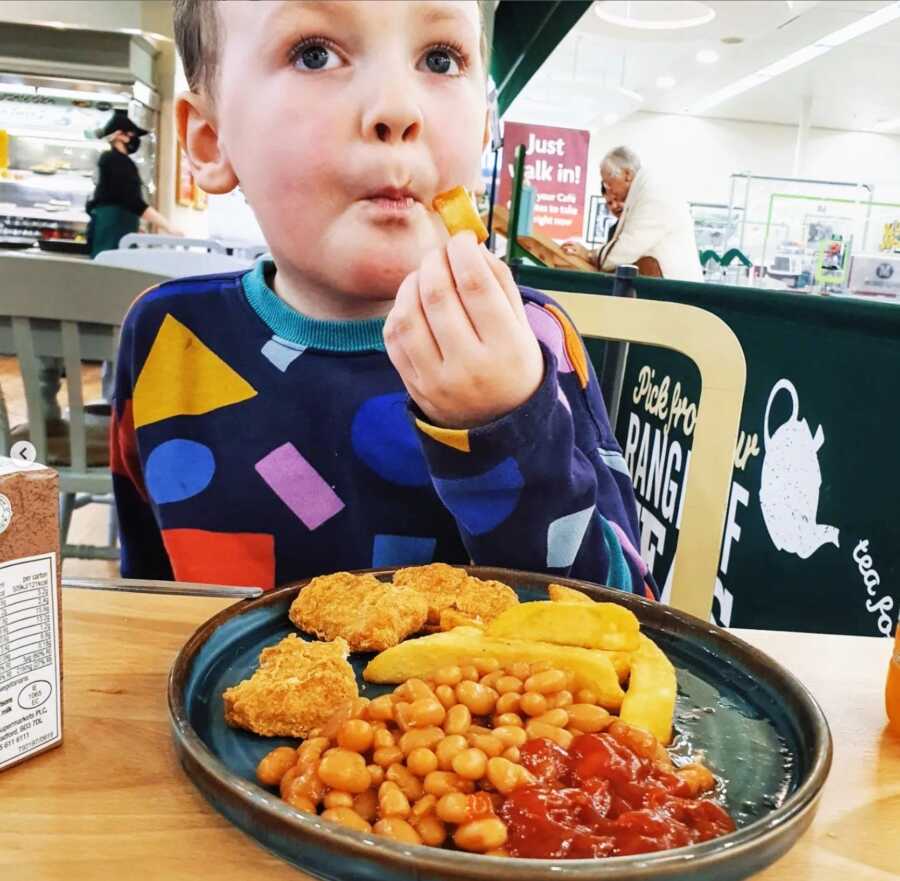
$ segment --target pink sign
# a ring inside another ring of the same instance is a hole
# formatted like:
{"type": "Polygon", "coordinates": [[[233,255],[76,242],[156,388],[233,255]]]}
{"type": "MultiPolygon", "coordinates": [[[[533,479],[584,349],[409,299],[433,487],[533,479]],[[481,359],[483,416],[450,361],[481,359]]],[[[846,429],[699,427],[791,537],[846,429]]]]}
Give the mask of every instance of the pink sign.
{"type": "Polygon", "coordinates": [[[552,239],[562,240],[581,236],[583,231],[588,152],[590,132],[582,130],[508,122],[504,126],[504,141],[501,176],[498,199],[499,204],[507,205],[511,196],[515,148],[521,144],[526,146],[525,175],[536,195],[533,219],[533,227],[552,239]]]}

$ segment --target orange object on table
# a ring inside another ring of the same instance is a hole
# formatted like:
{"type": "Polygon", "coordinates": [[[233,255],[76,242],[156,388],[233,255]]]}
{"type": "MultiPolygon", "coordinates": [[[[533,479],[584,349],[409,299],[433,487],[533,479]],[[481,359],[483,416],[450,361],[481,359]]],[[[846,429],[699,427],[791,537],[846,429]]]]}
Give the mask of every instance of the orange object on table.
{"type": "Polygon", "coordinates": [[[900,737],[900,626],[898,626],[895,637],[895,641],[891,658],[889,664],[885,695],[885,700],[890,729],[900,737]]]}

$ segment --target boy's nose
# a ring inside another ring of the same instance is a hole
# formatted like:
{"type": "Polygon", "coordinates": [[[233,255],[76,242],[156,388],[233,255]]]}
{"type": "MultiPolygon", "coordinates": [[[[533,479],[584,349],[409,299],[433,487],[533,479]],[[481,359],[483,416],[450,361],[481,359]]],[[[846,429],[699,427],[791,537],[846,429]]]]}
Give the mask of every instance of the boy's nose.
{"type": "Polygon", "coordinates": [[[362,120],[363,136],[366,140],[375,139],[385,143],[398,143],[417,139],[421,133],[423,120],[421,112],[409,89],[394,87],[384,89],[364,111],[362,120]]]}

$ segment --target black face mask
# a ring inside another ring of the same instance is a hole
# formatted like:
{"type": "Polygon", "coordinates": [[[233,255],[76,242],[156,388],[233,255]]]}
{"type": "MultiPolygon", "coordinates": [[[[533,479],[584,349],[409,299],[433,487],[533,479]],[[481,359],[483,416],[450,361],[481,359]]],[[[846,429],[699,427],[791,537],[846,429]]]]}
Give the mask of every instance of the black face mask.
{"type": "Polygon", "coordinates": [[[140,149],[141,141],[140,137],[133,135],[125,146],[126,152],[129,154],[134,154],[140,149]]]}

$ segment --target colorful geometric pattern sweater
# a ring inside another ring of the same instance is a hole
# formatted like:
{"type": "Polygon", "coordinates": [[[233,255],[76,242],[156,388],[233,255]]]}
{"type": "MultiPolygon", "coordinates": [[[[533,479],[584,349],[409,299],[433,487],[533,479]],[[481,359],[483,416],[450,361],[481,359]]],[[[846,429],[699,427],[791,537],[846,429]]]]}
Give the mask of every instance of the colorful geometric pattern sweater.
{"type": "Polygon", "coordinates": [[[577,331],[559,306],[537,291],[522,289],[526,312],[543,350],[546,374],[536,393],[517,410],[482,428],[454,431],[432,426],[415,410],[383,347],[383,319],[333,322],[309,319],[289,307],[270,289],[275,265],[261,261],[250,271],[169,281],[145,293],[130,310],[122,329],[111,440],[111,460],[119,521],[122,576],[272,587],[295,579],[341,570],[443,562],[491,565],[571,575],[652,597],[656,591],[637,552],[636,507],[630,477],[610,427],[597,382],[577,331]]]}

